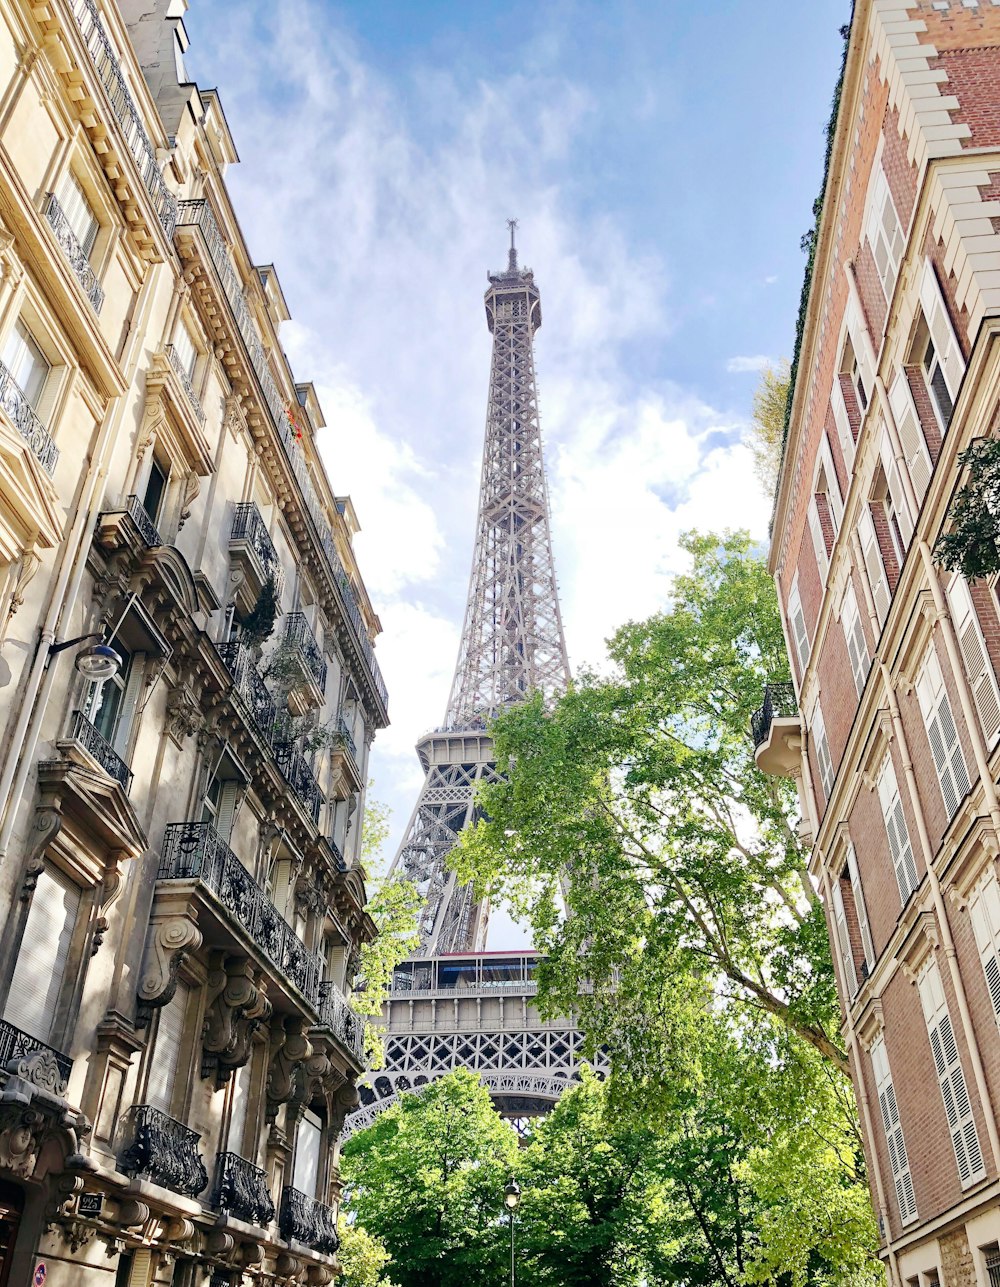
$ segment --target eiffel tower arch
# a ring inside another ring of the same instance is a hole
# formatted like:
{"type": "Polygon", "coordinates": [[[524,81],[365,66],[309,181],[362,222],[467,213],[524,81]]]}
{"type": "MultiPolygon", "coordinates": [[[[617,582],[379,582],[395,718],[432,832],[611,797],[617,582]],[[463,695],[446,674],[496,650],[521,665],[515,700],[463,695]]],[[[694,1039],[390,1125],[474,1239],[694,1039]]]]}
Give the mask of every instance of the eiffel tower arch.
{"type": "Polygon", "coordinates": [[[493,343],[475,545],[459,653],[443,726],[419,739],[416,750],[426,777],[391,870],[414,881],[424,900],[414,958],[397,969],[386,1009],[386,1065],[362,1087],[362,1106],[347,1122],[348,1131],[362,1128],[401,1094],[461,1066],[477,1072],[503,1114],[516,1120],[544,1111],[578,1078],[582,1037],[572,1018],[543,1020],[536,1009],[535,952],[485,952],[490,906],[447,870],[446,858],[463,828],[475,821],[476,785],[497,778],[493,743],[486,730],[492,717],[538,690],[551,699],[565,691],[570,673],[556,584],[535,375],[533,338],[541,323],[541,299],[532,270],[519,268],[512,219],[507,269],[489,274],[484,306],[493,343]]]}

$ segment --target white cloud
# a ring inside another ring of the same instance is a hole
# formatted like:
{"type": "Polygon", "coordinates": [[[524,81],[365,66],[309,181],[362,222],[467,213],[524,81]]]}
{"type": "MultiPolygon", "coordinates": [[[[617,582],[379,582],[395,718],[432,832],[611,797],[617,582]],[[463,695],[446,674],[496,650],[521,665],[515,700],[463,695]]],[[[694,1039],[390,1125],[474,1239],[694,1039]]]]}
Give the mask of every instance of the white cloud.
{"type": "Polygon", "coordinates": [[[767,355],[753,355],[751,356],[735,356],[728,359],[726,363],[726,372],[733,373],[761,372],[765,367],[776,365],[775,360],[767,355]]]}

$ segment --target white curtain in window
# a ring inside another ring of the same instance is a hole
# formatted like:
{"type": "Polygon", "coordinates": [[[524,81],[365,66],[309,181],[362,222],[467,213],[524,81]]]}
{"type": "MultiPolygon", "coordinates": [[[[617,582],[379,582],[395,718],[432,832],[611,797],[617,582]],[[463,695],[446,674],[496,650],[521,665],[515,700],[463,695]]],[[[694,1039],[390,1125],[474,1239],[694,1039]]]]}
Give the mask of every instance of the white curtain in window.
{"type": "Polygon", "coordinates": [[[2,361],[32,407],[38,409],[51,367],[40,347],[25,324],[18,318],[9,336],[2,352],[2,361]]]}
{"type": "Polygon", "coordinates": [[[56,198],[83,252],[88,258],[95,242],[99,226],[93,210],[79,182],[71,172],[67,171],[57,188],[56,198]]]}
{"type": "Polygon", "coordinates": [[[305,1110],[297,1128],[292,1187],[310,1197],[315,1197],[318,1184],[322,1127],[321,1119],[310,1110],[305,1110]]]}
{"type": "Polygon", "coordinates": [[[39,875],[30,906],[4,1012],[4,1018],[16,1027],[43,1042],[49,1042],[68,964],[70,948],[81,902],[81,890],[57,868],[46,866],[39,875]]]}

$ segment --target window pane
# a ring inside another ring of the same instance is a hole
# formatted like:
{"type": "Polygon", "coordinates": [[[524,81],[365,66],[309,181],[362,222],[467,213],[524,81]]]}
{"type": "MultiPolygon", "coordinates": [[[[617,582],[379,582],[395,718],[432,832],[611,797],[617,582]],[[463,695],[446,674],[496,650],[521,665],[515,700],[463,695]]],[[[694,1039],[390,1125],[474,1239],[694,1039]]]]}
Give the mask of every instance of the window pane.
{"type": "Polygon", "coordinates": [[[143,498],[143,506],[151,521],[156,525],[166,485],[166,475],[164,470],[154,458],[143,498]]]}
{"type": "Polygon", "coordinates": [[[4,1013],[5,1020],[43,1042],[49,1041],[68,960],[69,950],[81,899],[80,889],[55,868],[47,867],[39,875],[29,911],[4,1013]]]}
{"type": "Polygon", "coordinates": [[[37,408],[47,378],[51,368],[38,345],[25,325],[18,319],[3,351],[3,362],[33,408],[37,408]]]}
{"type": "Polygon", "coordinates": [[[300,1121],[297,1132],[292,1187],[310,1197],[315,1197],[318,1180],[321,1134],[322,1127],[318,1116],[307,1109],[300,1121]]]}

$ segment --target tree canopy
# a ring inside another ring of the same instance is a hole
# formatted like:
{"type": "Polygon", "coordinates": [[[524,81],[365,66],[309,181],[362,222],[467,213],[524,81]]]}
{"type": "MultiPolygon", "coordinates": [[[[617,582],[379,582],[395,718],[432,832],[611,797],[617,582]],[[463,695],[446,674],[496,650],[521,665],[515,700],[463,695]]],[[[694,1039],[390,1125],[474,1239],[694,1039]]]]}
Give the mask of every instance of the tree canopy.
{"type": "Polygon", "coordinates": [[[763,368],[754,394],[750,443],[756,474],[767,496],[774,496],[780,470],[787,406],[791,385],[790,366],[787,360],[782,360],[776,366],[768,365],[763,368]]]}

